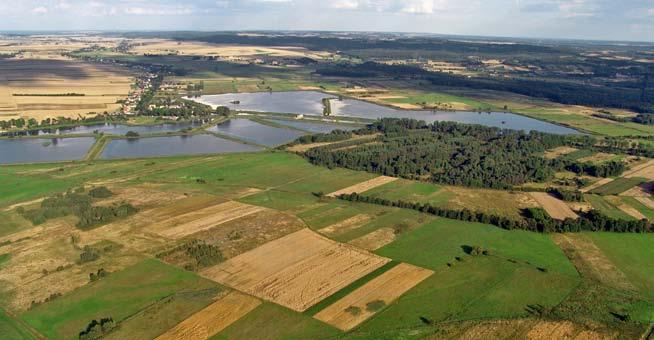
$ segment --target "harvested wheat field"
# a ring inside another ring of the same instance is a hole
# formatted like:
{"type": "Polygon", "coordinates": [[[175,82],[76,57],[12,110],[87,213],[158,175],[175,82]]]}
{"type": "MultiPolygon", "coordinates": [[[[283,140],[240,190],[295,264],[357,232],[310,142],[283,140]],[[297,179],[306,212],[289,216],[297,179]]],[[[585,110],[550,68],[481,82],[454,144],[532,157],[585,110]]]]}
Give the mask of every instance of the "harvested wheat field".
{"type": "Polygon", "coordinates": [[[445,328],[447,336],[443,338],[464,340],[483,339],[517,339],[540,340],[558,339],[591,340],[605,340],[618,338],[618,334],[605,329],[594,329],[589,326],[579,323],[573,323],[569,321],[553,321],[533,319],[515,319],[511,320],[477,321],[457,323],[445,328]]]}
{"type": "Polygon", "coordinates": [[[621,204],[617,206],[621,211],[622,211],[638,220],[647,219],[647,217],[641,213],[641,212],[627,204],[621,204]]]}
{"type": "Polygon", "coordinates": [[[407,291],[434,273],[430,270],[403,263],[401,263],[367,283],[318,313],[314,317],[335,327],[346,331],[355,327],[373,315],[382,308],[396,299],[407,291]],[[374,303],[378,307],[373,307],[374,303]]]}
{"type": "Polygon", "coordinates": [[[331,193],[326,196],[335,197],[344,194],[361,193],[394,181],[398,179],[394,177],[380,176],[351,186],[331,193]]]}
{"type": "Polygon", "coordinates": [[[197,313],[191,316],[174,327],[165,333],[156,338],[158,340],[175,340],[179,339],[190,340],[201,340],[207,339],[221,331],[247,314],[261,304],[261,301],[253,297],[237,292],[231,292],[197,313]]]}
{"type": "Polygon", "coordinates": [[[531,195],[546,211],[552,218],[560,220],[564,220],[566,218],[579,218],[566,203],[552,196],[547,193],[541,192],[532,192],[531,195]]]}
{"type": "Polygon", "coordinates": [[[395,231],[391,228],[385,227],[376,230],[372,232],[357,238],[348,243],[352,245],[364,249],[371,251],[378,249],[394,241],[396,237],[395,231]]]}
{"type": "Polygon", "coordinates": [[[77,61],[66,60],[2,59],[0,63],[0,114],[7,115],[24,116],[41,120],[49,117],[53,118],[61,116],[68,117],[76,117],[80,114],[110,112],[121,108],[117,101],[126,98],[133,80],[131,75],[124,69],[113,66],[93,64],[77,61]]]}
{"type": "Polygon", "coordinates": [[[638,165],[625,172],[622,176],[627,178],[636,177],[640,177],[645,178],[649,180],[654,180],[654,160],[650,160],[646,162],[638,165]]]}
{"type": "Polygon", "coordinates": [[[302,47],[284,46],[263,46],[241,45],[214,44],[203,42],[192,42],[194,41],[183,42],[161,39],[145,39],[139,40],[138,45],[133,48],[132,51],[139,54],[167,54],[192,55],[213,55],[225,58],[239,58],[263,56],[294,57],[307,57],[320,59],[329,54],[324,52],[316,52],[308,50],[302,47]]]}
{"type": "Polygon", "coordinates": [[[573,152],[579,150],[577,149],[572,147],[566,146],[562,146],[560,147],[554,148],[546,151],[544,155],[545,158],[550,159],[554,159],[559,157],[563,155],[566,155],[573,152]]]}
{"type": "Polygon", "coordinates": [[[308,229],[303,229],[261,246],[201,272],[203,276],[220,283],[276,303],[297,311],[303,311],[356,280],[380,267],[391,260],[328,239],[308,229]]]}
{"type": "Polygon", "coordinates": [[[359,214],[344,220],[328,226],[323,228],[318,231],[322,233],[329,236],[346,233],[347,232],[362,226],[371,220],[371,216],[364,214],[359,214]]]}
{"type": "Polygon", "coordinates": [[[154,225],[155,232],[163,236],[175,239],[178,239],[194,233],[206,230],[227,222],[265,210],[266,208],[251,205],[233,201],[222,203],[178,216],[154,225]]]}
{"type": "Polygon", "coordinates": [[[635,290],[633,285],[622,271],[613,264],[593,242],[582,234],[557,234],[552,237],[555,242],[563,251],[577,269],[582,276],[589,278],[613,287],[629,290],[635,290]]]}

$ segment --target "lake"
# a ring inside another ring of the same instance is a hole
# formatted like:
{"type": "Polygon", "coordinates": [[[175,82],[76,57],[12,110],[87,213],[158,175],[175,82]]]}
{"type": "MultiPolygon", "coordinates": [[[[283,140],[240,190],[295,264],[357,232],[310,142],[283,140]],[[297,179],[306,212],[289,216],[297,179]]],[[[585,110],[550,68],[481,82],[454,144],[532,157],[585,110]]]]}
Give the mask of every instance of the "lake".
{"type": "Polygon", "coordinates": [[[260,151],[263,148],[244,144],[205,134],[182,136],[172,136],[130,139],[119,139],[111,140],[105,147],[100,156],[101,159],[134,158],[166,156],[184,155],[211,154],[260,151]]]}
{"type": "Polygon", "coordinates": [[[518,130],[532,131],[530,130],[559,134],[578,134],[579,132],[573,129],[520,115],[500,112],[482,113],[465,111],[460,112],[413,110],[402,110],[353,99],[338,100],[335,96],[315,91],[291,91],[287,92],[278,92],[240,93],[202,96],[190,99],[213,106],[226,106],[238,110],[266,112],[274,112],[313,115],[322,115],[323,107],[322,98],[331,98],[331,110],[333,116],[350,117],[373,119],[394,117],[395,118],[411,118],[425,121],[429,123],[437,121],[449,121],[518,130]],[[240,101],[240,104],[232,104],[233,101],[240,101]]]}
{"type": "Polygon", "coordinates": [[[305,134],[305,133],[295,130],[274,127],[263,124],[244,118],[235,118],[210,128],[206,130],[223,134],[243,140],[266,146],[272,147],[288,143],[305,134]]]}
{"type": "Polygon", "coordinates": [[[335,130],[340,130],[349,131],[361,128],[356,126],[327,123],[313,122],[309,121],[295,120],[294,121],[279,119],[264,119],[267,121],[280,125],[292,127],[313,133],[328,133],[335,130]]]}
{"type": "Polygon", "coordinates": [[[27,163],[35,162],[66,161],[82,159],[95,142],[95,138],[91,137],[80,137],[78,138],[30,139],[32,138],[18,139],[0,139],[0,164],[27,163]]]}
{"type": "Polygon", "coordinates": [[[125,135],[129,130],[141,134],[163,133],[168,132],[174,132],[189,128],[193,128],[201,126],[202,122],[197,122],[169,123],[150,125],[131,125],[111,123],[101,123],[89,125],[83,125],[71,127],[35,130],[6,133],[2,135],[10,134],[26,136],[24,135],[40,136],[44,135],[77,134],[92,134],[96,131],[101,133],[119,135],[125,135]]]}

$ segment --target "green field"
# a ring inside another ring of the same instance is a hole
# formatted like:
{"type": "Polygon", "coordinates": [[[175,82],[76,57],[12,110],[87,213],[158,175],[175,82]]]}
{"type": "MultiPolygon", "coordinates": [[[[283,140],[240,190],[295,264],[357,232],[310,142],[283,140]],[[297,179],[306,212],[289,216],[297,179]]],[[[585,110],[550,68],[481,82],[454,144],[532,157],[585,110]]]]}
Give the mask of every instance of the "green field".
{"type": "Polygon", "coordinates": [[[413,181],[402,179],[398,179],[398,180],[388,183],[365,192],[366,196],[385,198],[391,200],[402,200],[411,202],[428,203],[434,205],[446,204],[453,195],[451,192],[443,191],[441,186],[434,184],[413,181]]]}
{"type": "Polygon", "coordinates": [[[625,203],[634,208],[646,217],[649,221],[654,221],[654,210],[646,206],[632,197],[626,196],[620,198],[625,203]]]}
{"type": "Polygon", "coordinates": [[[622,177],[601,186],[590,191],[590,193],[602,195],[617,195],[626,191],[647,181],[646,179],[638,177],[628,178],[622,177]]]}
{"type": "Polygon", "coordinates": [[[612,204],[605,200],[602,196],[586,194],[584,197],[592,206],[593,208],[598,210],[602,213],[612,218],[628,220],[633,220],[634,218],[616,207],[612,204]]]}
{"type": "Polygon", "coordinates": [[[56,339],[76,337],[79,332],[83,330],[91,320],[110,317],[118,322],[127,318],[161,299],[172,296],[178,292],[199,291],[220,288],[217,284],[199,277],[192,273],[165,264],[156,260],[147,260],[119,272],[113,273],[103,279],[66,294],[52,301],[34,308],[21,315],[22,319],[47,337],[56,339]]]}
{"type": "Polygon", "coordinates": [[[2,337],[2,339],[9,340],[22,340],[39,339],[29,331],[25,325],[22,325],[20,321],[14,319],[5,313],[3,309],[0,308],[0,334],[2,337]]]}
{"type": "Polygon", "coordinates": [[[435,274],[407,293],[381,313],[358,328],[355,334],[368,338],[386,337],[391,338],[408,334],[410,327],[412,334],[421,330],[429,332],[431,328],[424,321],[436,322],[476,318],[525,316],[527,305],[534,304],[553,306],[557,304],[575,287],[579,280],[576,271],[558,247],[553,244],[549,236],[517,231],[507,231],[481,224],[463,222],[439,218],[403,235],[396,241],[376,251],[380,255],[390,257],[397,261],[406,262],[435,270],[435,274]],[[477,245],[491,250],[491,255],[470,256],[465,253],[463,247],[477,245]]]}
{"type": "Polygon", "coordinates": [[[394,98],[384,99],[385,102],[392,103],[420,104],[424,103],[428,105],[438,103],[448,103],[453,102],[462,103],[476,109],[479,108],[486,110],[499,110],[494,105],[470,98],[442,93],[405,93],[401,92],[397,93],[393,92],[394,95],[405,96],[404,98],[394,98]]]}
{"type": "Polygon", "coordinates": [[[271,303],[265,302],[248,314],[218,334],[212,337],[211,340],[228,339],[316,339],[337,338],[343,335],[340,331],[307,315],[295,312],[278,305],[271,303]]]}
{"type": "MultiPolygon", "coordinates": [[[[654,260],[654,235],[650,234],[629,234],[607,233],[587,233],[587,235],[618,268],[626,274],[630,282],[640,289],[641,293],[645,295],[654,302],[654,260]]],[[[654,321],[654,310],[652,310],[652,316],[654,321]]]]}

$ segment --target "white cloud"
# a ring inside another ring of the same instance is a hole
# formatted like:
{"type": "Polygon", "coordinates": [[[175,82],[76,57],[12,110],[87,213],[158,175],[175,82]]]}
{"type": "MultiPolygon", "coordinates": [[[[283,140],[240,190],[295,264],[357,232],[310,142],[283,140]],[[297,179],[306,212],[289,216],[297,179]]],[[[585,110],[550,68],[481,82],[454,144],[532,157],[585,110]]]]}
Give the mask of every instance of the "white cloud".
{"type": "Polygon", "coordinates": [[[45,14],[49,11],[48,10],[46,7],[40,6],[32,9],[31,12],[37,14],[45,14]]]}
{"type": "Polygon", "coordinates": [[[432,14],[434,11],[434,0],[409,0],[407,1],[403,1],[404,5],[401,10],[401,11],[405,13],[422,14],[432,14]]]}
{"type": "Polygon", "coordinates": [[[359,6],[359,1],[357,0],[336,0],[338,1],[334,1],[331,3],[331,7],[337,9],[346,9],[350,10],[357,9],[359,6]]]}
{"type": "Polygon", "coordinates": [[[195,12],[193,8],[186,6],[154,6],[150,7],[127,7],[123,8],[123,13],[130,15],[145,15],[164,16],[187,15],[192,14],[195,12]]]}

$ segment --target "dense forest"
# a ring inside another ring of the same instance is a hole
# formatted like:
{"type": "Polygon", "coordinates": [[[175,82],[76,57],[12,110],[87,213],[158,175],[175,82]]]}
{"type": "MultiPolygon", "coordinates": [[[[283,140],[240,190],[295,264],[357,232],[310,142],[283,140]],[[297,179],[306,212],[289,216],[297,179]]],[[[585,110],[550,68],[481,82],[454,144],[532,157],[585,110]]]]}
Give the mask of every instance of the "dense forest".
{"type": "MultiPolygon", "coordinates": [[[[586,136],[567,136],[535,132],[525,132],[449,122],[436,122],[432,124],[406,119],[382,119],[354,133],[361,134],[380,134],[373,140],[362,141],[352,147],[343,148],[341,144],[324,146],[308,150],[304,155],[312,163],[329,167],[340,167],[417,180],[426,180],[445,184],[506,189],[529,182],[542,182],[551,179],[555,172],[565,169],[576,173],[602,177],[619,175],[626,169],[621,162],[608,162],[600,164],[583,163],[562,159],[547,159],[541,156],[545,150],[564,145],[584,146],[593,145],[593,138],[586,136]]],[[[297,142],[306,142],[341,140],[345,134],[341,131],[333,133],[300,138],[297,142]]]]}

